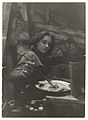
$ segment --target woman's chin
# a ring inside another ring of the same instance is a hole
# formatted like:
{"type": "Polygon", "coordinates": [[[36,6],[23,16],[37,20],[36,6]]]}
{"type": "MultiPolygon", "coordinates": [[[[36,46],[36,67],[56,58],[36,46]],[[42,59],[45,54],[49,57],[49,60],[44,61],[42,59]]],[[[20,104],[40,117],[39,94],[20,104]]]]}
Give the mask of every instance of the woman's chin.
{"type": "Polygon", "coordinates": [[[46,51],[39,51],[43,54],[46,54],[48,52],[46,51]]]}
{"type": "Polygon", "coordinates": [[[39,51],[41,50],[37,50],[41,53],[44,54],[46,54],[48,51],[43,50],[39,51]]]}

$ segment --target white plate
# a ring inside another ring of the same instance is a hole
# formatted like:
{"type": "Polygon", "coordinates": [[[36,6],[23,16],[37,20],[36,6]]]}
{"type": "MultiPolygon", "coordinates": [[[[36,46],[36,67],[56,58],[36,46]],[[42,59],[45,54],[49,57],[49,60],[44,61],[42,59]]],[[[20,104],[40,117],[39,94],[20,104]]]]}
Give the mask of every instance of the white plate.
{"type": "Polygon", "coordinates": [[[58,85],[58,88],[53,88],[46,80],[45,81],[39,81],[39,83],[37,85],[35,85],[36,88],[40,89],[40,90],[43,90],[43,91],[48,91],[48,92],[65,92],[71,90],[71,88],[70,88],[70,83],[64,81],[60,81],[60,80],[51,80],[51,82],[53,85],[58,85]],[[40,84],[43,85],[43,86],[40,87],[40,84]],[[43,85],[44,84],[44,85],[43,85]]]}

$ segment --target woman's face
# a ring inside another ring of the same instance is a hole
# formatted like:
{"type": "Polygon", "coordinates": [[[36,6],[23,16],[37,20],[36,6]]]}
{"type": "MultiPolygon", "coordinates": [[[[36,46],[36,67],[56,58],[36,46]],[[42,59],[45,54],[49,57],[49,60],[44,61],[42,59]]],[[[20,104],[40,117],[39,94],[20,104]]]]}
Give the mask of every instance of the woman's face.
{"type": "Polygon", "coordinates": [[[37,49],[42,53],[47,53],[49,51],[51,44],[52,40],[50,39],[52,38],[46,35],[39,41],[39,43],[37,45],[37,49]]]}

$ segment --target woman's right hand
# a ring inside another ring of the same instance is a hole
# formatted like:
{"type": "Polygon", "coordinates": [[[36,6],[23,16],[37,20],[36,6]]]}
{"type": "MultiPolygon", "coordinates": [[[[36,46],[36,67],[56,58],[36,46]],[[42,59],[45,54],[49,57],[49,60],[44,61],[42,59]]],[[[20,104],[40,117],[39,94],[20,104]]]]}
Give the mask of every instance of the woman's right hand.
{"type": "Polygon", "coordinates": [[[35,62],[29,61],[28,60],[26,64],[24,64],[23,69],[22,71],[26,74],[30,75],[34,72],[36,71],[36,66],[35,62]]]}
{"type": "Polygon", "coordinates": [[[29,66],[29,65],[36,66],[35,62],[31,61],[27,61],[26,65],[29,66]]]}

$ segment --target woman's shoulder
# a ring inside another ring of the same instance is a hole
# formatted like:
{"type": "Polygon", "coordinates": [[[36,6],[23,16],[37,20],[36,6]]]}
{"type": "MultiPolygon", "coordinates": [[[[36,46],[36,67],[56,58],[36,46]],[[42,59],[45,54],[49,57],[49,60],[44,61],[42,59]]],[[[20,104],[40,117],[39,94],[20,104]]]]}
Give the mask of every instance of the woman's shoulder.
{"type": "Polygon", "coordinates": [[[36,53],[30,50],[26,52],[25,55],[30,57],[37,56],[36,53]]]}

